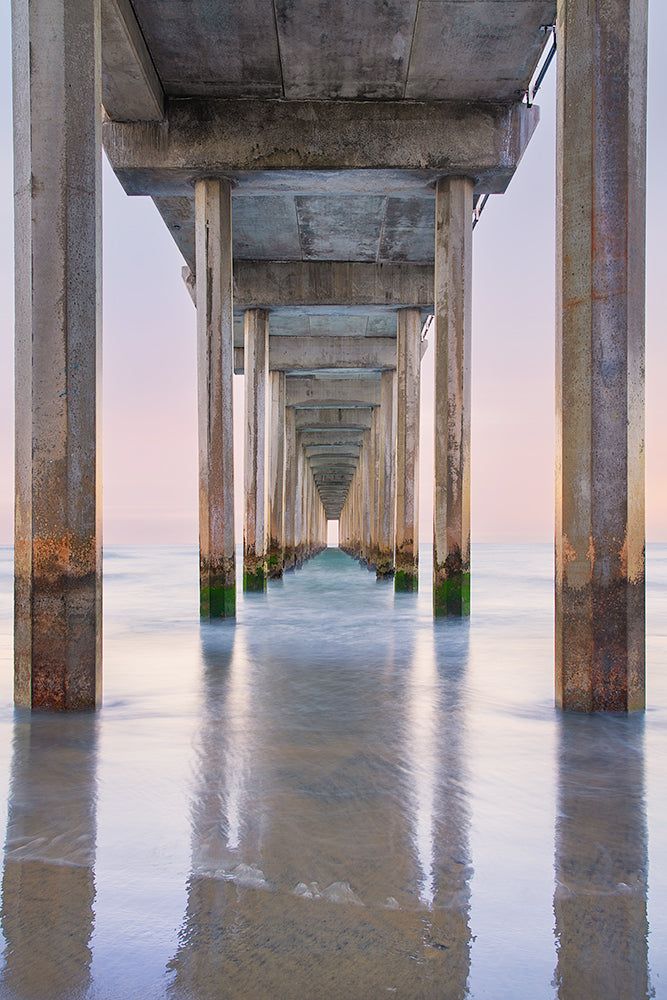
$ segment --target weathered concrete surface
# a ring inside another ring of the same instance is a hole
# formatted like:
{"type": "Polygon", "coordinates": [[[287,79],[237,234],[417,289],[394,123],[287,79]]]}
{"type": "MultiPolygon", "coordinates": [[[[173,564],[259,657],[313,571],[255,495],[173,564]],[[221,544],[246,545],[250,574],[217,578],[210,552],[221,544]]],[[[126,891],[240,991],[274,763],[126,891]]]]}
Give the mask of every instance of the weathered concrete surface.
{"type": "Polygon", "coordinates": [[[272,309],[321,306],[359,309],[366,306],[392,308],[412,306],[428,310],[433,306],[433,270],[428,265],[400,263],[368,263],[353,261],[320,260],[316,261],[270,261],[237,259],[234,265],[234,294],[236,309],[262,307],[272,309]]]}
{"type": "Polygon", "coordinates": [[[374,454],[372,434],[370,430],[363,433],[363,437],[360,458],[360,469],[362,480],[362,511],[361,515],[362,527],[362,563],[370,569],[375,569],[372,550],[374,505],[373,498],[374,464],[374,454]]]}
{"type": "Polygon", "coordinates": [[[312,430],[344,429],[361,430],[370,429],[372,408],[368,407],[334,409],[330,407],[325,409],[315,408],[311,409],[305,408],[299,408],[296,413],[296,428],[303,431],[312,430]]]}
{"type": "Polygon", "coordinates": [[[389,0],[381,4],[359,4],[348,0],[335,4],[314,4],[305,0],[244,0],[220,0],[214,4],[193,2],[184,7],[178,0],[162,0],[158,7],[150,0],[134,0],[134,6],[166,91],[172,96],[216,95],[246,98],[269,97],[293,100],[345,98],[389,100],[458,99],[468,101],[478,99],[516,100],[526,89],[544,41],[540,26],[554,22],[556,0],[467,0],[463,3],[419,2],[415,0],[389,0]]]}
{"type": "Polygon", "coordinates": [[[304,539],[305,534],[304,525],[306,464],[303,449],[298,444],[296,456],[296,478],[294,520],[295,560],[295,567],[300,568],[304,561],[304,552],[305,548],[304,539]]]}
{"type": "Polygon", "coordinates": [[[200,175],[232,174],[241,188],[247,174],[268,171],[364,171],[367,175],[364,191],[384,193],[373,171],[418,171],[424,183],[432,182],[439,174],[468,175],[476,179],[477,191],[504,192],[540,119],[538,109],[521,103],[433,101],[307,101],[184,99],[170,101],[164,122],[104,123],[104,146],[112,166],[128,194],[186,195],[188,186],[200,175]]]}
{"type": "Polygon", "coordinates": [[[107,115],[116,121],[162,120],[165,109],[165,96],[161,83],[137,20],[130,0],[101,0],[102,75],[102,101],[107,115]]]}
{"type": "Polygon", "coordinates": [[[394,479],[395,463],[395,415],[396,377],[394,372],[383,372],[381,384],[380,427],[380,451],[378,465],[378,535],[377,574],[378,580],[394,576],[395,498],[395,483],[394,479]]]}
{"type": "Polygon", "coordinates": [[[199,496],[200,604],[202,617],[234,617],[236,608],[236,574],[235,565],[232,376],[233,372],[233,321],[231,223],[231,185],[227,180],[200,180],[195,187],[197,214],[197,337],[198,381],[199,496]]]}
{"type": "Polygon", "coordinates": [[[419,503],[418,497],[419,477],[420,368],[421,358],[420,336],[421,332],[421,313],[413,308],[397,312],[397,346],[396,469],[395,571],[395,590],[400,591],[415,591],[418,586],[419,503]]]}
{"type": "Polygon", "coordinates": [[[264,310],[248,310],[245,315],[245,350],[249,365],[244,379],[245,391],[244,503],[244,555],[243,586],[245,591],[265,591],[267,578],[268,508],[267,455],[269,370],[268,365],[268,313],[264,310]]]}
{"type": "Polygon", "coordinates": [[[270,578],[281,578],[283,574],[284,519],[284,483],[285,479],[284,460],[285,374],[281,372],[270,373],[269,465],[269,518],[268,569],[270,578]]]}
{"type": "Polygon", "coordinates": [[[100,425],[101,333],[100,70],[99,4],[91,0],[52,0],[48,3],[14,0],[13,29],[16,340],[15,675],[15,704],[36,709],[90,709],[100,704],[102,692],[101,535],[101,478],[100,425]]]}
{"type": "Polygon", "coordinates": [[[337,445],[321,445],[319,446],[309,446],[305,447],[306,456],[310,459],[316,458],[319,456],[325,456],[337,458],[339,457],[344,458],[358,459],[358,449],[351,446],[337,445]]]}
{"type": "Polygon", "coordinates": [[[472,222],[473,184],[469,178],[441,179],[436,188],[436,259],[435,276],[436,300],[434,351],[435,357],[435,416],[433,605],[435,615],[468,615],[470,611],[470,448],[472,253],[472,222]]]}
{"type": "Polygon", "coordinates": [[[369,373],[369,378],[347,377],[349,378],[293,377],[287,376],[286,384],[287,400],[286,405],[290,407],[310,407],[338,409],[348,407],[380,406],[381,398],[381,389],[380,374],[369,373]]]}
{"type": "MultiPolygon", "coordinates": [[[[330,369],[371,369],[376,371],[393,369],[395,365],[395,339],[388,337],[343,336],[298,337],[284,336],[273,337],[269,337],[269,370],[291,372],[330,369]]],[[[235,348],[235,373],[242,374],[244,370],[244,354],[239,348],[235,348]]]]}
{"type": "Polygon", "coordinates": [[[295,568],[296,551],[295,518],[297,479],[297,460],[298,450],[297,433],[295,425],[295,409],[286,407],[284,413],[284,508],[283,525],[284,531],[283,564],[284,571],[295,568]]]}
{"type": "Polygon", "coordinates": [[[338,430],[328,429],[320,431],[302,431],[299,435],[300,441],[303,447],[328,445],[345,446],[351,445],[358,446],[363,442],[363,431],[344,429],[338,430]]]}
{"type": "Polygon", "coordinates": [[[558,279],[557,324],[556,659],[556,701],[560,707],[583,711],[641,709],[644,705],[644,363],[645,203],[645,146],[647,12],[644,0],[599,4],[589,10],[566,0],[559,7],[557,239],[558,279]]]}

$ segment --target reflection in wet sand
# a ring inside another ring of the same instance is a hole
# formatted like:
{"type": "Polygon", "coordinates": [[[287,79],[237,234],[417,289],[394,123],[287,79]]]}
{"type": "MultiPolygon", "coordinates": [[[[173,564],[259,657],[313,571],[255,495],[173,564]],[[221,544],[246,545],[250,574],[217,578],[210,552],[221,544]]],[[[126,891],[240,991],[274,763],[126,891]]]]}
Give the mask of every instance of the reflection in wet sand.
{"type": "Polygon", "coordinates": [[[559,808],[556,829],[556,885],[554,904],[558,958],[555,979],[560,1000],[641,1000],[654,995],[649,986],[648,957],[647,884],[648,851],[644,783],[643,717],[564,716],[560,719],[559,808]]]}
{"type": "Polygon", "coordinates": [[[395,992],[399,996],[458,1000],[466,996],[469,965],[467,809],[461,789],[462,720],[457,691],[468,651],[459,648],[455,665],[438,661],[431,633],[411,651],[415,636],[404,631],[386,637],[377,660],[352,666],[341,659],[336,670],[305,662],[285,638],[239,627],[232,647],[224,630],[203,632],[203,725],[200,733],[187,909],[171,971],[170,996],[181,998],[246,997],[370,998],[395,992]]]}
{"type": "Polygon", "coordinates": [[[13,753],[0,918],[6,943],[5,965],[0,982],[3,997],[31,1000],[66,997],[76,1000],[85,996],[90,985],[91,939],[94,921],[95,800],[96,743],[97,721],[93,715],[61,716],[32,716],[17,713],[14,725],[13,753]]]}

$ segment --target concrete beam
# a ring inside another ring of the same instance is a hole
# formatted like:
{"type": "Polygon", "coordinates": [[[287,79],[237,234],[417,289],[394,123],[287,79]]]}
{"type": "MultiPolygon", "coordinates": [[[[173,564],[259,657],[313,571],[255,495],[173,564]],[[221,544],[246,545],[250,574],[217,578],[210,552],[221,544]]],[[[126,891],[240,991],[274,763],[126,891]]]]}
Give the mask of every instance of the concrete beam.
{"type": "Polygon", "coordinates": [[[321,445],[319,446],[310,446],[305,448],[306,458],[326,457],[337,458],[337,457],[358,459],[358,450],[351,446],[341,445],[343,446],[331,445],[321,445]]]}
{"type": "MultiPolygon", "coordinates": [[[[388,337],[321,336],[315,337],[270,336],[269,345],[269,371],[308,371],[328,369],[368,369],[377,371],[394,369],[396,362],[396,352],[395,339],[388,337]]],[[[244,369],[243,350],[235,347],[235,374],[242,374],[244,369]]]]}
{"type": "MultiPolygon", "coordinates": [[[[432,312],[434,299],[433,284],[433,269],[430,265],[407,263],[369,263],[353,261],[292,261],[234,260],[234,303],[237,310],[252,308],[288,309],[291,313],[300,308],[331,307],[360,310],[367,308],[393,309],[413,306],[432,312]]],[[[189,256],[181,243],[191,224],[188,197],[163,198],[155,197],[154,201],[172,234],[178,237],[179,248],[187,260],[189,256]]],[[[195,279],[189,267],[183,267],[182,276],[192,296],[195,279]]]]}
{"type": "Polygon", "coordinates": [[[429,265],[340,261],[253,261],[237,260],[234,265],[235,301],[237,308],[265,307],[270,309],[320,306],[397,308],[411,306],[433,310],[433,269],[429,265]]]}
{"type": "Polygon", "coordinates": [[[301,432],[299,436],[301,444],[305,447],[316,445],[350,445],[359,446],[363,439],[363,432],[351,430],[328,430],[324,431],[313,431],[301,432]]]}
{"type": "Polygon", "coordinates": [[[368,379],[343,379],[311,377],[298,377],[292,378],[288,376],[286,382],[286,406],[300,408],[309,407],[341,409],[380,405],[381,397],[381,384],[379,376],[368,379]]]}
{"type": "Polygon", "coordinates": [[[296,426],[298,430],[310,430],[345,429],[365,430],[370,428],[372,410],[369,406],[365,408],[347,408],[338,410],[331,408],[321,409],[299,409],[296,413],[296,426]]]}
{"type": "Polygon", "coordinates": [[[346,475],[353,474],[357,467],[358,463],[356,459],[350,460],[349,462],[329,461],[325,459],[316,459],[308,461],[314,475],[323,473],[330,474],[342,474],[346,475]]]}
{"type": "MultiPolygon", "coordinates": [[[[104,144],[114,171],[129,194],[187,194],[194,180],[201,175],[232,175],[240,186],[261,172],[272,172],[272,183],[286,184],[280,171],[362,171],[364,190],[386,190],[385,179],[372,173],[414,171],[422,185],[442,175],[466,175],[474,178],[479,191],[504,192],[540,117],[538,108],[519,103],[420,101],[318,101],[178,99],[170,102],[165,122],[105,123],[104,144]]],[[[341,175],[341,181],[348,184],[351,178],[341,175]]]]}
{"type": "MultiPolygon", "coordinates": [[[[120,122],[161,121],[164,117],[165,97],[162,85],[132,7],[130,0],[102,0],[101,7],[102,69],[102,103],[109,118],[120,122]]],[[[194,204],[192,204],[192,224],[194,244],[194,204]]]]}

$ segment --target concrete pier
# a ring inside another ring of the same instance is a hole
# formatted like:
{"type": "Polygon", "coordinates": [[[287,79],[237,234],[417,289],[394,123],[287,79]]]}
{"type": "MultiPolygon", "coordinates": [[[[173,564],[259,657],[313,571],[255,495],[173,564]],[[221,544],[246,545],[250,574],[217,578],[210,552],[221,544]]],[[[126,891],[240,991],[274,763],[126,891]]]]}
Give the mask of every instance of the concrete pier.
{"type": "Polygon", "coordinates": [[[644,707],[644,361],[645,233],[645,147],[647,12],[645,0],[597,5],[590,10],[571,0],[559,4],[558,33],[557,306],[556,656],[556,701],[560,707],[582,711],[639,709],[644,707]]]}
{"type": "Polygon", "coordinates": [[[418,497],[419,481],[419,427],[421,347],[420,343],[421,325],[421,311],[414,309],[402,309],[397,314],[397,347],[396,468],[395,561],[395,591],[415,591],[418,587],[419,505],[418,497]]]}
{"type": "Polygon", "coordinates": [[[267,554],[268,532],[268,487],[266,470],[267,462],[269,363],[269,332],[268,311],[261,309],[253,309],[245,312],[244,340],[245,372],[244,523],[244,551],[243,588],[248,591],[262,591],[266,589],[268,558],[267,554]]]}
{"type": "Polygon", "coordinates": [[[15,705],[37,709],[89,709],[101,704],[102,659],[101,575],[102,571],[100,414],[101,340],[100,63],[100,3],[93,0],[18,0],[13,5],[16,327],[15,677],[15,705]]]}
{"type": "Polygon", "coordinates": [[[199,480],[200,609],[202,617],[234,617],[236,608],[236,574],[235,565],[232,380],[233,376],[233,325],[231,215],[231,185],[227,180],[208,179],[198,181],[195,188],[197,280],[196,289],[197,317],[199,480]]]}
{"type": "Polygon", "coordinates": [[[388,11],[358,17],[363,56],[335,33],[329,4],[274,16],[258,2],[170,5],[162,17],[148,0],[13,0],[16,212],[16,703],[33,707],[80,708],[98,705],[101,687],[101,571],[99,418],[100,120],[109,161],[128,194],[151,196],[185,261],[184,277],[197,309],[200,606],[203,618],[235,616],[232,380],[234,371],[245,373],[244,588],[254,591],[321,550],[328,520],[339,519],[341,546],[399,590],[414,591],[418,580],[420,333],[425,317],[435,313],[434,615],[466,616],[470,611],[470,398],[471,252],[473,203],[507,189],[540,117],[531,91],[558,7],[558,287],[556,585],[556,701],[563,708],[618,711],[644,706],[644,305],[646,0],[616,0],[590,6],[574,0],[525,0],[520,4],[413,4],[402,11],[399,35],[388,11]],[[326,74],[314,38],[328,38],[326,74]],[[484,73],[470,53],[484,51],[484,73]]]}
{"type": "Polygon", "coordinates": [[[284,491],[285,479],[284,456],[285,424],[285,373],[281,371],[270,372],[269,466],[269,529],[268,552],[268,570],[270,578],[281,578],[283,574],[284,544],[284,491]]]}
{"type": "Polygon", "coordinates": [[[435,414],[433,605],[435,615],[468,615],[470,611],[470,424],[472,253],[473,180],[466,178],[441,178],[436,188],[435,311],[435,414]]]}

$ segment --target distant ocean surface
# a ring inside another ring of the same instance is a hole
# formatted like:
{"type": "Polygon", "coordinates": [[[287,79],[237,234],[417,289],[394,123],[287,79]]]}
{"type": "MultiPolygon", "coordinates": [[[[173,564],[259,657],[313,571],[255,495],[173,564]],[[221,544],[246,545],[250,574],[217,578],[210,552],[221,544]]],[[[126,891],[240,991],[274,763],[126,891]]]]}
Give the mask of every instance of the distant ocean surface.
{"type": "Polygon", "coordinates": [[[563,716],[553,708],[553,553],[551,545],[474,545],[471,620],[432,620],[429,547],[422,547],[420,593],[399,595],[337,549],[330,549],[260,595],[239,595],[237,622],[199,623],[197,551],[192,547],[110,547],[104,558],[104,704],[99,713],[57,717],[12,710],[12,549],[0,547],[0,794],[6,831],[0,905],[0,1000],[225,1000],[371,1000],[382,997],[445,1000],[631,1000],[667,994],[667,545],[647,546],[647,712],[638,716],[563,716]]]}

